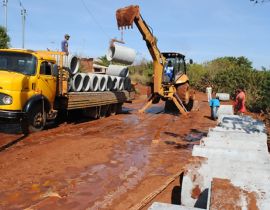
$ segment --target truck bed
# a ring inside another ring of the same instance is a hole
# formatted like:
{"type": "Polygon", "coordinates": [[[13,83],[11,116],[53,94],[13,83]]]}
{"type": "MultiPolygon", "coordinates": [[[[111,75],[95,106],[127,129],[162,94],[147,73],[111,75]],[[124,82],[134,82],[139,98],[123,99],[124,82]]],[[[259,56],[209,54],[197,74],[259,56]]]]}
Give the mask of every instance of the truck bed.
{"type": "Polygon", "coordinates": [[[99,106],[111,104],[121,103],[130,102],[134,99],[135,93],[134,91],[130,91],[123,90],[125,91],[115,91],[95,92],[72,92],[68,93],[66,99],[65,108],[68,110],[86,108],[99,106]]]}

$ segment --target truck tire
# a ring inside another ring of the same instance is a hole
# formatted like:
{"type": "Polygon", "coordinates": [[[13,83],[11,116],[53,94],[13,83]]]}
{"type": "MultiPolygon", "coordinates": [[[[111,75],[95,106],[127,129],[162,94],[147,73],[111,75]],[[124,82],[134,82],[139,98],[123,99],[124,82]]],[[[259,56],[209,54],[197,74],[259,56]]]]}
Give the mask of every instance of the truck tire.
{"type": "Polygon", "coordinates": [[[116,114],[121,114],[122,112],[122,107],[123,103],[117,103],[116,108],[116,114]]]}
{"type": "Polygon", "coordinates": [[[111,104],[110,107],[110,115],[116,115],[117,108],[117,104],[111,104]]]}
{"type": "Polygon", "coordinates": [[[109,108],[109,105],[103,105],[101,106],[100,107],[99,118],[105,118],[107,116],[109,108]]]}
{"type": "Polygon", "coordinates": [[[45,126],[46,122],[46,112],[44,115],[43,113],[41,105],[35,105],[29,112],[27,118],[23,119],[21,123],[21,127],[24,134],[25,132],[25,134],[39,131],[43,130],[45,126]]]}

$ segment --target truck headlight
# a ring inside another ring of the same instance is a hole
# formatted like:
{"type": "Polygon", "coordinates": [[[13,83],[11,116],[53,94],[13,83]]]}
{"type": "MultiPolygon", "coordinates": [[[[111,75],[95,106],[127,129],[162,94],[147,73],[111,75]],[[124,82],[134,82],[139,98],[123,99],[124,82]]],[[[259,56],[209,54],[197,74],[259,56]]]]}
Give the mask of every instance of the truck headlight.
{"type": "Polygon", "coordinates": [[[2,100],[5,105],[9,105],[12,104],[13,100],[11,96],[4,96],[2,99],[2,100]]]}

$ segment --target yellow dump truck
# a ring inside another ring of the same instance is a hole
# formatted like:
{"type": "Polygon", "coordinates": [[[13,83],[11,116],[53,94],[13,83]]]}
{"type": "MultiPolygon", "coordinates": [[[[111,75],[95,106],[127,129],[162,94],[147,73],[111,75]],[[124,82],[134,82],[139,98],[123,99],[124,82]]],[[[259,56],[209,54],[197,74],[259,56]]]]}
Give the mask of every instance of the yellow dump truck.
{"type": "Polygon", "coordinates": [[[18,49],[4,49],[0,51],[0,120],[20,122],[23,132],[35,132],[43,129],[47,121],[55,119],[59,113],[66,113],[71,110],[80,109],[89,116],[96,118],[107,116],[115,113],[122,108],[122,103],[129,102],[133,99],[135,94],[133,90],[94,92],[68,92],[69,71],[63,65],[66,56],[63,52],[41,51],[37,51],[18,49]]]}

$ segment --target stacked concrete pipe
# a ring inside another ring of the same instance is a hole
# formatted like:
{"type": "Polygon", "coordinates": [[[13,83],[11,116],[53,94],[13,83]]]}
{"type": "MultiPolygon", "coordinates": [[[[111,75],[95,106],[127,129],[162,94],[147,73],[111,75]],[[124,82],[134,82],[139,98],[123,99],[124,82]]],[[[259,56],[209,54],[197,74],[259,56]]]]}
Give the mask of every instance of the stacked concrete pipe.
{"type": "Polygon", "coordinates": [[[72,89],[73,91],[78,92],[82,91],[83,85],[83,81],[86,75],[87,74],[81,73],[79,73],[75,75],[74,76],[72,80],[72,89]]]}
{"type": "Polygon", "coordinates": [[[113,76],[101,74],[88,73],[78,73],[73,76],[73,77],[69,79],[69,91],[72,92],[86,92],[90,91],[94,92],[99,91],[115,91],[130,90],[131,86],[131,82],[130,78],[126,77],[113,76]]]}
{"type": "Polygon", "coordinates": [[[109,65],[109,66],[106,72],[107,75],[122,77],[128,77],[129,75],[129,71],[127,66],[117,65],[109,65]]]}
{"type": "Polygon", "coordinates": [[[106,80],[106,79],[103,75],[99,74],[95,74],[98,78],[98,91],[105,91],[107,87],[106,80]]]}
{"type": "Polygon", "coordinates": [[[104,76],[106,83],[105,81],[106,85],[106,90],[109,91],[113,89],[113,84],[114,86],[112,78],[110,77],[112,76],[107,75],[103,75],[103,78],[104,76]]]}
{"type": "Polygon", "coordinates": [[[131,88],[131,79],[128,77],[127,76],[124,80],[124,89],[126,90],[130,90],[131,88]]]}
{"type": "Polygon", "coordinates": [[[99,81],[98,77],[94,74],[90,73],[88,73],[89,79],[90,77],[89,84],[90,84],[89,91],[93,91],[94,92],[98,91],[99,81]]]}

